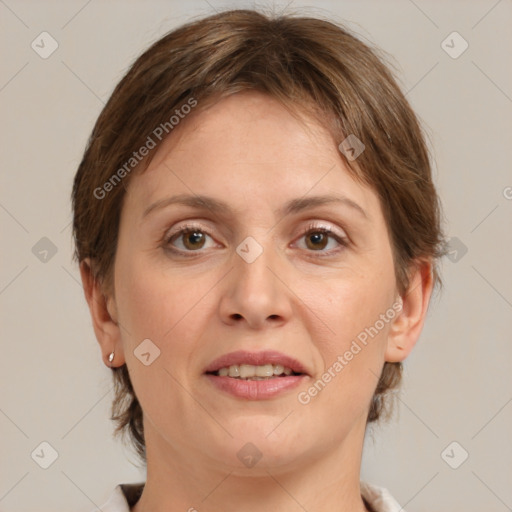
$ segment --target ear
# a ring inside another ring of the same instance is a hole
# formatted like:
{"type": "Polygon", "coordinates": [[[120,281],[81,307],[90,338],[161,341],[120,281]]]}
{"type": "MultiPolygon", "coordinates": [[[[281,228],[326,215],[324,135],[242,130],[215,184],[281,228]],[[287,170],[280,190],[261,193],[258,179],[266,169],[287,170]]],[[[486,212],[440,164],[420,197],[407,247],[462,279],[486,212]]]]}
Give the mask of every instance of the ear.
{"type": "Polygon", "coordinates": [[[430,300],[433,287],[433,283],[432,266],[431,261],[421,261],[415,263],[412,267],[412,274],[410,274],[409,287],[402,299],[403,305],[401,310],[391,326],[388,337],[388,341],[385,353],[385,361],[390,362],[401,362],[409,355],[417,341],[421,333],[426,316],[430,300]]]}
{"type": "Polygon", "coordinates": [[[102,288],[102,283],[94,277],[91,267],[90,259],[86,258],[80,264],[80,272],[86,300],[88,304],[92,319],[94,331],[102,351],[102,359],[108,367],[114,367],[121,366],[125,362],[120,333],[120,328],[117,319],[117,311],[114,297],[107,297],[102,288]],[[113,352],[115,353],[113,362],[109,362],[109,355],[113,352]]]}

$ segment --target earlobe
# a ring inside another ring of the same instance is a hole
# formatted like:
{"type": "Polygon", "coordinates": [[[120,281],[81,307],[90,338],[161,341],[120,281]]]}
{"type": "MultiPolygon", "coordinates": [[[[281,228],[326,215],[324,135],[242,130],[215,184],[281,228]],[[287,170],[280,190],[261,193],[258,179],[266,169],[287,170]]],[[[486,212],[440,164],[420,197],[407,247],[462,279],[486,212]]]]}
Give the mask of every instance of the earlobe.
{"type": "Polygon", "coordinates": [[[89,308],[96,337],[102,351],[103,360],[108,367],[113,366],[109,359],[109,355],[115,351],[116,367],[124,363],[124,356],[122,350],[122,346],[115,302],[112,297],[106,297],[102,288],[101,282],[93,275],[90,258],[86,258],[80,264],[80,272],[86,300],[89,308]]]}
{"type": "Polygon", "coordinates": [[[402,308],[392,323],[388,336],[388,341],[385,354],[385,361],[390,362],[401,362],[410,354],[419,337],[424,324],[433,287],[432,265],[430,261],[422,261],[416,263],[412,268],[412,274],[410,274],[409,287],[402,299],[402,308]]]}

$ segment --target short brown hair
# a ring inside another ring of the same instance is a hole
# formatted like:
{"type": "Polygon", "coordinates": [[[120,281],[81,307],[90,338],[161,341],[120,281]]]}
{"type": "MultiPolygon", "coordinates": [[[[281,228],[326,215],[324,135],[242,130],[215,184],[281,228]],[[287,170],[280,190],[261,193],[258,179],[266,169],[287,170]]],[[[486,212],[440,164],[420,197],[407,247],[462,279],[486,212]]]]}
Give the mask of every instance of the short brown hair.
{"type": "MultiPolygon", "coordinates": [[[[292,15],[269,15],[251,10],[233,10],[219,13],[184,25],[162,37],[139,57],[116,87],[97,120],[75,177],[72,195],[74,219],[75,258],[79,263],[90,257],[93,275],[108,292],[113,292],[113,271],[121,210],[130,175],[126,164],[158,126],[164,125],[178,108],[194,98],[197,112],[211,100],[246,90],[260,91],[278,100],[287,108],[315,116],[326,126],[338,144],[352,133],[366,146],[355,163],[341,153],[354,177],[373,188],[378,194],[387,224],[393,251],[397,286],[401,294],[408,290],[408,268],[415,262],[428,259],[433,262],[434,284],[440,284],[436,261],[444,252],[444,242],[440,222],[440,204],[432,179],[428,153],[423,132],[415,115],[385,62],[382,52],[363,42],[342,26],[322,19],[292,15]],[[111,180],[116,174],[122,180],[121,187],[111,180]]],[[[111,418],[117,422],[116,433],[128,431],[139,455],[145,461],[145,446],[141,407],[133,388],[126,365],[113,369],[115,392],[111,418]]],[[[368,414],[368,423],[376,420],[386,411],[384,398],[387,391],[398,386],[401,376],[402,364],[385,362],[368,414]]],[[[142,173],[151,158],[151,154],[142,164],[133,168],[142,173]]]]}

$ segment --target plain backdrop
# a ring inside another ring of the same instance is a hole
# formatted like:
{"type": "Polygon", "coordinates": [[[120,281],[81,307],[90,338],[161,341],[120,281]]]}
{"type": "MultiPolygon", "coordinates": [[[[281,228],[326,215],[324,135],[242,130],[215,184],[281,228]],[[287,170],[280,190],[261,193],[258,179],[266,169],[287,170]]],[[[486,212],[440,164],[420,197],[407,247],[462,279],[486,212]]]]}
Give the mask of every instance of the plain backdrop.
{"type": "MultiPolygon", "coordinates": [[[[144,471],[136,466],[133,451],[112,438],[113,424],[109,419],[112,390],[111,372],[103,365],[72,254],[70,194],[73,178],[95,120],[114,87],[137,56],[161,35],[194,17],[230,7],[254,7],[254,2],[218,1],[30,1],[0,0],[0,33],[2,52],[0,79],[1,137],[2,148],[0,202],[2,253],[0,277],[1,335],[0,386],[0,510],[5,512],[46,511],[89,512],[104,503],[117,483],[144,481],[144,471]],[[45,470],[37,453],[58,458],[45,470]]],[[[512,511],[512,342],[512,259],[512,73],[510,63],[512,44],[512,4],[509,0],[439,1],[420,0],[295,2],[255,3],[260,6],[327,17],[344,24],[391,55],[402,86],[427,131],[433,154],[435,178],[444,206],[446,232],[451,239],[451,254],[442,261],[444,291],[433,300],[420,341],[405,365],[405,377],[393,421],[367,432],[361,479],[387,488],[407,511],[512,511]]]]}

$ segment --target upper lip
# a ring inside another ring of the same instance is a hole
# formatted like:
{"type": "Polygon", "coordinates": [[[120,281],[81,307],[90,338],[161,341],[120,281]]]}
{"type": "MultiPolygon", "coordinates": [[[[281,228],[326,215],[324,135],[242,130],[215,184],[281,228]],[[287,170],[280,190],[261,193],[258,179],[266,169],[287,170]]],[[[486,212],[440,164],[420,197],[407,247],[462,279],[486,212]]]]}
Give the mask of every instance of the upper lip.
{"type": "Polygon", "coordinates": [[[215,372],[224,367],[229,367],[233,365],[247,364],[256,366],[268,364],[281,365],[290,368],[293,372],[298,373],[307,374],[305,367],[298,361],[292,357],[276,351],[270,351],[252,352],[241,350],[223,355],[211,362],[205,369],[205,373],[211,372],[215,372]]]}

